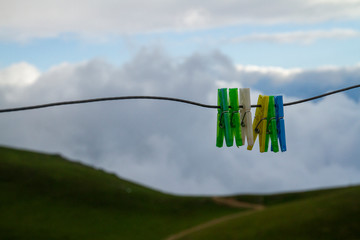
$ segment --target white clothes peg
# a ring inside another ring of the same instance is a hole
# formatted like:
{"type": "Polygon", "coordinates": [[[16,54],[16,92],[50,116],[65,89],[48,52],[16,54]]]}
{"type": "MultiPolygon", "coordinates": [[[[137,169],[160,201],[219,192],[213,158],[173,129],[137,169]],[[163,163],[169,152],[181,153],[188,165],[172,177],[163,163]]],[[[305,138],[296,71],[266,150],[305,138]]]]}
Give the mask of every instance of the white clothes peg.
{"type": "Polygon", "coordinates": [[[240,88],[240,105],[244,106],[240,109],[241,130],[242,134],[242,141],[244,145],[245,143],[245,138],[246,136],[248,146],[253,146],[254,144],[253,134],[252,119],[251,110],[250,89],[248,88],[240,88]]]}

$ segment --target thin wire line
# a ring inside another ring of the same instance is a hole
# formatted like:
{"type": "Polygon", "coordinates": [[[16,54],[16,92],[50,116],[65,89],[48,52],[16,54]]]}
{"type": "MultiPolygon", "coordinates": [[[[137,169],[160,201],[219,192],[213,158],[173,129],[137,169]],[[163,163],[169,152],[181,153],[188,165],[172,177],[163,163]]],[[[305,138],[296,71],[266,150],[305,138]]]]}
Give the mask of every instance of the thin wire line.
{"type": "MultiPolygon", "coordinates": [[[[176,98],[169,97],[153,96],[122,96],[120,97],[115,97],[97,98],[81,100],[70,101],[56,102],[46,104],[36,105],[21,107],[14,108],[0,109],[0,113],[11,112],[22,111],[59,106],[64,105],[68,105],[88,103],[94,102],[113,101],[121,100],[138,99],[145,99],[160,100],[180,102],[182,103],[189,104],[205,108],[211,108],[216,109],[221,107],[214,105],[210,105],[188,100],[176,98]]],[[[334,94],[350,90],[355,88],[359,88],[360,84],[356,85],[341,89],[340,89],[313,97],[291,102],[285,103],[284,102],[284,106],[294,105],[310,101],[317,99],[334,94]]],[[[251,105],[252,108],[257,107],[261,107],[261,105],[251,105]]],[[[243,106],[241,105],[238,107],[242,108],[243,106]]]]}
{"type": "Polygon", "coordinates": [[[1,109],[0,108],[0,113],[9,112],[22,111],[42,108],[55,107],[53,106],[68,105],[79,104],[95,102],[110,101],[122,100],[137,99],[147,99],[160,100],[171,101],[180,102],[206,108],[218,108],[218,106],[214,105],[209,105],[196,102],[183,99],[169,97],[151,96],[120,96],[122,97],[117,97],[97,98],[81,100],[69,101],[57,102],[45,104],[29,106],[15,108],[1,109]]]}
{"type": "Polygon", "coordinates": [[[305,99],[300,100],[287,103],[283,104],[285,106],[295,105],[298,104],[310,101],[321,98],[338,93],[350,90],[355,88],[359,88],[360,86],[360,84],[356,85],[341,89],[333,91],[320,95],[305,99]]]}

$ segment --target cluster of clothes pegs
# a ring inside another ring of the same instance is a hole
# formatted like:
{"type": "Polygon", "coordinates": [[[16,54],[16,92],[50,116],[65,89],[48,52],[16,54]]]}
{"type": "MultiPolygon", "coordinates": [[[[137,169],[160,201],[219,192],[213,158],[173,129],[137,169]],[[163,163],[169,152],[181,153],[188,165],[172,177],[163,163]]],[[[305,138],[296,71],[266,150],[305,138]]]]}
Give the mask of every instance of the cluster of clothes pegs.
{"type": "Polygon", "coordinates": [[[224,138],[227,147],[233,146],[234,140],[237,147],[244,145],[246,140],[248,145],[247,149],[251,151],[258,136],[259,142],[260,152],[267,152],[269,147],[269,142],[271,142],[271,151],[275,152],[279,152],[279,145],[282,152],[286,151],[285,124],[284,119],[283,100],[283,96],[269,96],[259,95],[254,120],[252,121],[251,107],[250,92],[250,88],[230,88],[229,90],[225,88],[218,89],[218,101],[217,128],[216,147],[223,147],[224,138]]]}

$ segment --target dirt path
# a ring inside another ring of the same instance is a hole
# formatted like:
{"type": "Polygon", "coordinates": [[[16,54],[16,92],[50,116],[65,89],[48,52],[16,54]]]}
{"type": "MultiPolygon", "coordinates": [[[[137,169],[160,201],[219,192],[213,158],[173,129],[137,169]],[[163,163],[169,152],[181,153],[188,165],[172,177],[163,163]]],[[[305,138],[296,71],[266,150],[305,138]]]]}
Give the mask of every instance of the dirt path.
{"type": "Polygon", "coordinates": [[[247,208],[255,210],[260,210],[264,209],[264,206],[259,204],[255,204],[246,202],[242,202],[235,200],[237,199],[231,198],[213,197],[214,202],[218,203],[219,204],[225,205],[237,208],[247,208]]]}
{"type": "Polygon", "coordinates": [[[209,221],[191,228],[187,229],[184,230],[178,233],[172,235],[165,239],[168,240],[177,240],[187,235],[204,229],[213,226],[217,224],[237,218],[243,216],[249,215],[255,212],[256,211],[260,211],[264,209],[264,205],[255,204],[244,202],[237,201],[236,199],[231,198],[213,197],[214,202],[225,205],[237,208],[248,208],[254,210],[252,211],[244,211],[237,213],[228,215],[218,218],[209,221]]]}

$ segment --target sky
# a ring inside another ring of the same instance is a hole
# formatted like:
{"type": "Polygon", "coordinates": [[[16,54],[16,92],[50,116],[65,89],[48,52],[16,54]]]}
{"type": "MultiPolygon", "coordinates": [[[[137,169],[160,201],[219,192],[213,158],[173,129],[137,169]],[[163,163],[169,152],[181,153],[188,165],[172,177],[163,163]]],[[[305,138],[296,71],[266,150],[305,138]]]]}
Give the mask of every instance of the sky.
{"type": "MultiPolygon", "coordinates": [[[[329,91],[360,83],[360,0],[276,0],[269,3],[263,0],[249,1],[206,1],[202,0],[192,1],[135,0],[129,1],[98,0],[90,1],[0,0],[0,108],[100,97],[135,95],[155,95],[181,98],[216,105],[217,88],[251,87],[251,102],[256,103],[258,95],[283,95],[286,102],[314,96],[329,91]]],[[[288,151],[283,153],[259,153],[258,142],[251,152],[246,147],[216,148],[216,111],[178,103],[149,100],[137,100],[68,106],[14,113],[0,114],[0,145],[60,154],[68,158],[114,173],[119,176],[162,191],[177,194],[204,195],[289,191],[360,184],[359,138],[360,130],[360,92],[356,89],[315,101],[286,107],[285,118],[288,151]]]]}

